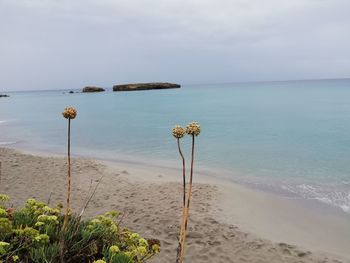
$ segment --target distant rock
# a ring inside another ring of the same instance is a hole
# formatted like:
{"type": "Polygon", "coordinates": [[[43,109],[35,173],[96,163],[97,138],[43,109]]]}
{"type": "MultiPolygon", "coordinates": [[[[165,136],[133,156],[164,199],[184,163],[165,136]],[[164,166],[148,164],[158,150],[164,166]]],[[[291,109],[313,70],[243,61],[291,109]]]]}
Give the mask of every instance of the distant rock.
{"type": "Polygon", "coordinates": [[[130,84],[114,85],[113,87],[113,91],[129,91],[144,90],[163,89],[179,88],[182,86],[178,84],[169,83],[165,82],[163,83],[140,83],[130,84]]]}
{"type": "Polygon", "coordinates": [[[70,94],[73,94],[75,92],[73,91],[69,91],[70,94]]]}
{"type": "Polygon", "coordinates": [[[11,97],[9,95],[5,94],[0,94],[0,97],[11,97]]]}
{"type": "Polygon", "coordinates": [[[104,89],[99,87],[91,86],[86,86],[88,87],[84,87],[82,91],[83,93],[94,92],[102,92],[106,90],[104,89]]]}

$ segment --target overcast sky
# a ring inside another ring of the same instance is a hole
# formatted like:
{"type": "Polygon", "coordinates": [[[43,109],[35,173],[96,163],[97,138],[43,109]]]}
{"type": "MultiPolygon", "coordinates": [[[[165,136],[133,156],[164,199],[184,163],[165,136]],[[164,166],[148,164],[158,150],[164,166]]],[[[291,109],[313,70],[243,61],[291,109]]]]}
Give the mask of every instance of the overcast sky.
{"type": "Polygon", "coordinates": [[[109,87],[117,83],[159,81],[177,82],[183,84],[251,81],[350,77],[350,0],[138,0],[4,0],[0,0],[0,90],[67,89],[81,88],[86,85],[109,87]]]}

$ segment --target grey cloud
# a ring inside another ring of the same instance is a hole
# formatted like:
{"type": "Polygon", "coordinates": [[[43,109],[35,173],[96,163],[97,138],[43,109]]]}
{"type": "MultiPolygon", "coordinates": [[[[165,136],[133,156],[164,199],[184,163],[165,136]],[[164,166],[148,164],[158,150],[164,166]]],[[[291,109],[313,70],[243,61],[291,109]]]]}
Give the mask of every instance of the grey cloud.
{"type": "Polygon", "coordinates": [[[56,1],[42,0],[22,1],[0,0],[0,72],[0,90],[76,88],[89,84],[108,86],[118,82],[151,81],[173,81],[183,83],[195,83],[241,81],[345,77],[349,76],[350,60],[349,46],[350,42],[350,18],[347,13],[350,8],[350,2],[343,0],[249,0],[152,0],[135,1],[95,0],[56,1]]]}

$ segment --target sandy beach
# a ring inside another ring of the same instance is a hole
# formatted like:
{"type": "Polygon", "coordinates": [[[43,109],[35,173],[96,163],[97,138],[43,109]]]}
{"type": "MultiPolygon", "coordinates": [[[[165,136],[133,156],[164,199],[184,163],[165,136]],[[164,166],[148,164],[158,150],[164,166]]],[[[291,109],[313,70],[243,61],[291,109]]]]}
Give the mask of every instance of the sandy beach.
{"type": "MultiPolygon", "coordinates": [[[[350,262],[350,216],[317,206],[312,203],[301,205],[296,201],[249,189],[232,183],[222,182],[196,174],[186,250],[186,262],[196,263],[203,262],[332,262],[350,262]]],[[[107,162],[75,157],[72,162],[73,166],[73,207],[75,212],[79,213],[91,188],[103,177],[95,195],[85,213],[85,218],[111,210],[116,210],[122,213],[122,224],[148,238],[158,238],[161,242],[161,253],[151,262],[175,262],[175,258],[181,209],[180,200],[181,179],[178,171],[159,167],[147,167],[135,164],[107,162]]],[[[63,156],[31,154],[0,147],[0,160],[2,164],[0,191],[11,196],[11,204],[16,207],[23,205],[27,198],[36,198],[43,201],[49,201],[52,205],[64,201],[65,191],[66,161],[63,156]]]]}

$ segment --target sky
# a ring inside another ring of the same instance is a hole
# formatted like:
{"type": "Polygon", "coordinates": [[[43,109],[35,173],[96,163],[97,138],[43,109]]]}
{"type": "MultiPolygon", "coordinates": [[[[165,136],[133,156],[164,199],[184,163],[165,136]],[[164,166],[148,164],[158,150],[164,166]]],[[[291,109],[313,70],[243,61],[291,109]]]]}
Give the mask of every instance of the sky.
{"type": "Polygon", "coordinates": [[[48,89],[78,89],[88,85],[110,87],[114,84],[137,82],[165,81],[188,84],[303,79],[336,78],[350,77],[350,0],[138,0],[0,0],[0,91],[48,89]]]}

